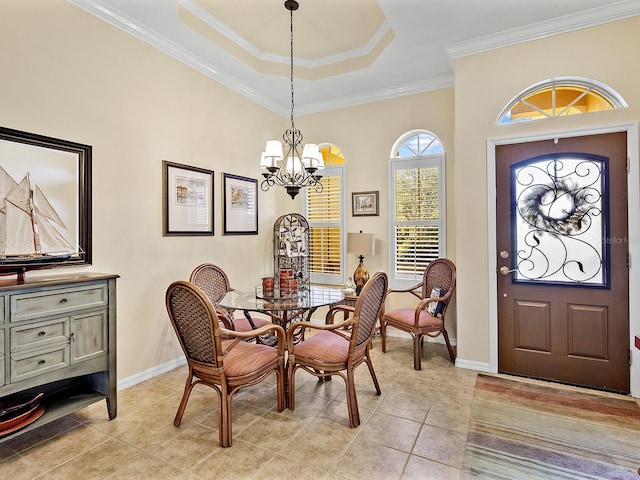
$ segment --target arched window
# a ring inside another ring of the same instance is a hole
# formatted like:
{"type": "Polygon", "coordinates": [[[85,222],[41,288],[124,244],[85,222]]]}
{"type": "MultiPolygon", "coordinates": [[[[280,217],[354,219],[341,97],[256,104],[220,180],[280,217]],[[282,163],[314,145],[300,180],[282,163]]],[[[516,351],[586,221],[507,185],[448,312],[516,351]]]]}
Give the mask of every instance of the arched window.
{"type": "Polygon", "coordinates": [[[309,224],[310,231],[309,240],[309,269],[311,281],[315,283],[336,284],[344,284],[344,258],[343,245],[345,245],[344,232],[345,219],[344,206],[344,158],[341,150],[333,145],[320,145],[320,150],[326,167],[321,170],[323,190],[320,194],[312,188],[307,188],[305,197],[304,212],[309,224]]]}
{"type": "Polygon", "coordinates": [[[390,283],[396,287],[410,286],[420,280],[425,267],[431,261],[445,255],[445,157],[443,145],[436,135],[426,130],[415,130],[406,133],[397,140],[393,147],[389,164],[389,207],[390,283]]]}
{"type": "Polygon", "coordinates": [[[556,116],[565,116],[627,107],[628,105],[618,93],[606,85],[593,80],[574,77],[560,77],[535,84],[517,95],[502,111],[497,122],[501,124],[546,118],[556,116]]]}

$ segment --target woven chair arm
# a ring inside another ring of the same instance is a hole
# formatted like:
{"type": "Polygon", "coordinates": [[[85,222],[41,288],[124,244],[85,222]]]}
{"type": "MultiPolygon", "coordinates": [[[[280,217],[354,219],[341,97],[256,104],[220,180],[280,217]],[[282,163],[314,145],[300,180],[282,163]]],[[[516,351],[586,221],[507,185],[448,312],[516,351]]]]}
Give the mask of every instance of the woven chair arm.
{"type": "Polygon", "coordinates": [[[233,321],[231,317],[231,313],[227,310],[218,307],[214,307],[218,318],[223,324],[225,329],[234,330],[234,328],[233,321]]]}
{"type": "MultiPolygon", "coordinates": [[[[284,329],[278,325],[265,325],[256,329],[245,332],[241,332],[224,328],[220,328],[221,335],[238,340],[245,340],[268,334],[271,332],[275,332],[277,339],[277,347],[280,353],[284,353],[284,349],[286,337],[284,329]]],[[[234,342],[227,350],[230,350],[238,342],[234,342]]]]}
{"type": "Polygon", "coordinates": [[[348,305],[335,305],[331,307],[327,313],[326,318],[325,324],[334,324],[334,318],[335,314],[339,312],[354,313],[356,307],[348,305]]]}
{"type": "Polygon", "coordinates": [[[448,297],[445,295],[446,296],[438,297],[429,297],[424,299],[420,301],[416,308],[416,311],[424,310],[427,306],[430,303],[442,301],[443,302],[447,301],[448,297]]]}
{"type": "Polygon", "coordinates": [[[385,298],[392,293],[409,293],[415,296],[420,299],[422,298],[421,291],[423,286],[423,282],[421,282],[409,288],[401,289],[387,289],[385,296],[385,298]]]}
{"type": "Polygon", "coordinates": [[[344,338],[349,339],[344,333],[337,331],[354,323],[353,317],[339,323],[333,324],[317,324],[305,321],[294,322],[287,330],[287,344],[289,351],[293,351],[294,343],[294,335],[299,335],[308,329],[333,331],[337,334],[344,338]],[[296,331],[300,328],[300,332],[296,331]]]}

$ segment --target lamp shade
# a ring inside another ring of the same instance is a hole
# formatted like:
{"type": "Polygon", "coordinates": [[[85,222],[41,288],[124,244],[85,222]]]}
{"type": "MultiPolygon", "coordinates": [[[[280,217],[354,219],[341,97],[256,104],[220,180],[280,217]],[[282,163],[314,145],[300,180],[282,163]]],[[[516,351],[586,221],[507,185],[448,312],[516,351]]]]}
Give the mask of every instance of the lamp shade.
{"type": "Polygon", "coordinates": [[[269,159],[274,159],[277,161],[282,160],[284,156],[283,151],[282,143],[278,140],[267,140],[266,145],[265,152],[265,156],[269,159]]]}
{"type": "Polygon", "coordinates": [[[348,233],[347,244],[347,253],[365,256],[375,255],[375,236],[371,233],[348,233]]]}

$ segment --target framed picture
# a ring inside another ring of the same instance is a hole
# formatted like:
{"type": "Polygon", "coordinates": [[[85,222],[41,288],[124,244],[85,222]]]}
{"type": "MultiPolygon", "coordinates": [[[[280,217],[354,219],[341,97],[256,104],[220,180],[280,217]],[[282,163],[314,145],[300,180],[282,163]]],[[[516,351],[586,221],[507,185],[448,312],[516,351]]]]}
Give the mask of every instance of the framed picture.
{"type": "Polygon", "coordinates": [[[163,160],[163,220],[164,236],[209,236],[214,235],[213,213],[213,201],[214,186],[213,181],[214,171],[175,163],[163,160]]]}
{"type": "Polygon", "coordinates": [[[73,265],[90,265],[92,255],[91,232],[92,211],[91,206],[91,146],[0,127],[0,200],[3,210],[0,220],[0,273],[17,273],[19,281],[24,279],[24,273],[31,269],[73,265]]]}
{"type": "Polygon", "coordinates": [[[223,175],[223,215],[224,235],[241,235],[258,234],[258,210],[257,181],[258,180],[225,173],[223,175]]]}
{"type": "Polygon", "coordinates": [[[369,191],[365,192],[352,192],[352,216],[379,216],[379,191],[369,191]]]}

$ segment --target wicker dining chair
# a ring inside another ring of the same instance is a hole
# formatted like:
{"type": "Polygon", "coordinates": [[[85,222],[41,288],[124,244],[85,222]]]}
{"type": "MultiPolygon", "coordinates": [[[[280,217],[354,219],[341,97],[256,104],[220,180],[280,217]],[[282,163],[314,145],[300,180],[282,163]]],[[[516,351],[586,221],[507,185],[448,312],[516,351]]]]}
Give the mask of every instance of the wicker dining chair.
{"type": "Polygon", "coordinates": [[[423,278],[421,282],[407,289],[388,289],[386,300],[390,294],[401,293],[410,293],[419,299],[417,306],[409,308],[386,309],[380,320],[381,344],[382,352],[386,352],[386,327],[393,327],[409,333],[413,336],[414,369],[421,370],[421,354],[424,336],[435,337],[443,335],[452,362],[455,361],[455,354],[450,342],[448,333],[445,327],[445,315],[456,286],[456,268],[453,262],[445,258],[441,258],[432,261],[428,264],[423,273],[423,278]]]}
{"type": "Polygon", "coordinates": [[[218,417],[219,443],[220,447],[229,447],[232,443],[232,398],[241,389],[261,382],[273,373],[276,373],[277,393],[277,408],[280,413],[285,407],[285,333],[281,326],[270,325],[248,332],[239,332],[221,328],[217,314],[208,298],[197,286],[185,281],[177,281],[170,285],[166,293],[166,307],[173,327],[186,358],[189,369],[183,395],[174,420],[175,427],[180,425],[191,392],[195,385],[202,384],[211,387],[217,392],[219,401],[218,417]],[[244,341],[252,337],[269,334],[278,339],[276,347],[244,341]]]}
{"type": "MultiPolygon", "coordinates": [[[[199,287],[207,296],[214,305],[221,300],[226,293],[233,290],[226,274],[219,266],[211,263],[205,263],[196,267],[190,275],[190,282],[199,287]]],[[[234,311],[216,308],[225,314],[220,318],[226,328],[237,331],[243,332],[247,332],[260,327],[273,323],[267,319],[256,317],[252,318],[253,326],[245,316],[234,316],[234,311]]]]}
{"type": "Polygon", "coordinates": [[[363,362],[367,364],[377,395],[382,393],[370,357],[370,350],[378,318],[383,308],[384,298],[388,283],[387,275],[382,272],[376,272],[365,285],[357,300],[354,308],[343,305],[335,305],[332,309],[347,309],[352,316],[339,323],[321,325],[303,321],[294,323],[287,331],[289,393],[289,409],[295,410],[295,374],[298,369],[302,369],[309,373],[322,379],[335,375],[342,377],[346,384],[347,400],[350,427],[355,429],[360,423],[360,419],[355,386],[355,369],[363,362]],[[298,343],[294,342],[298,332],[302,333],[304,340],[298,343]],[[304,330],[318,331],[311,335],[304,336],[304,330]],[[345,327],[351,327],[349,331],[345,331],[345,327]]]}

